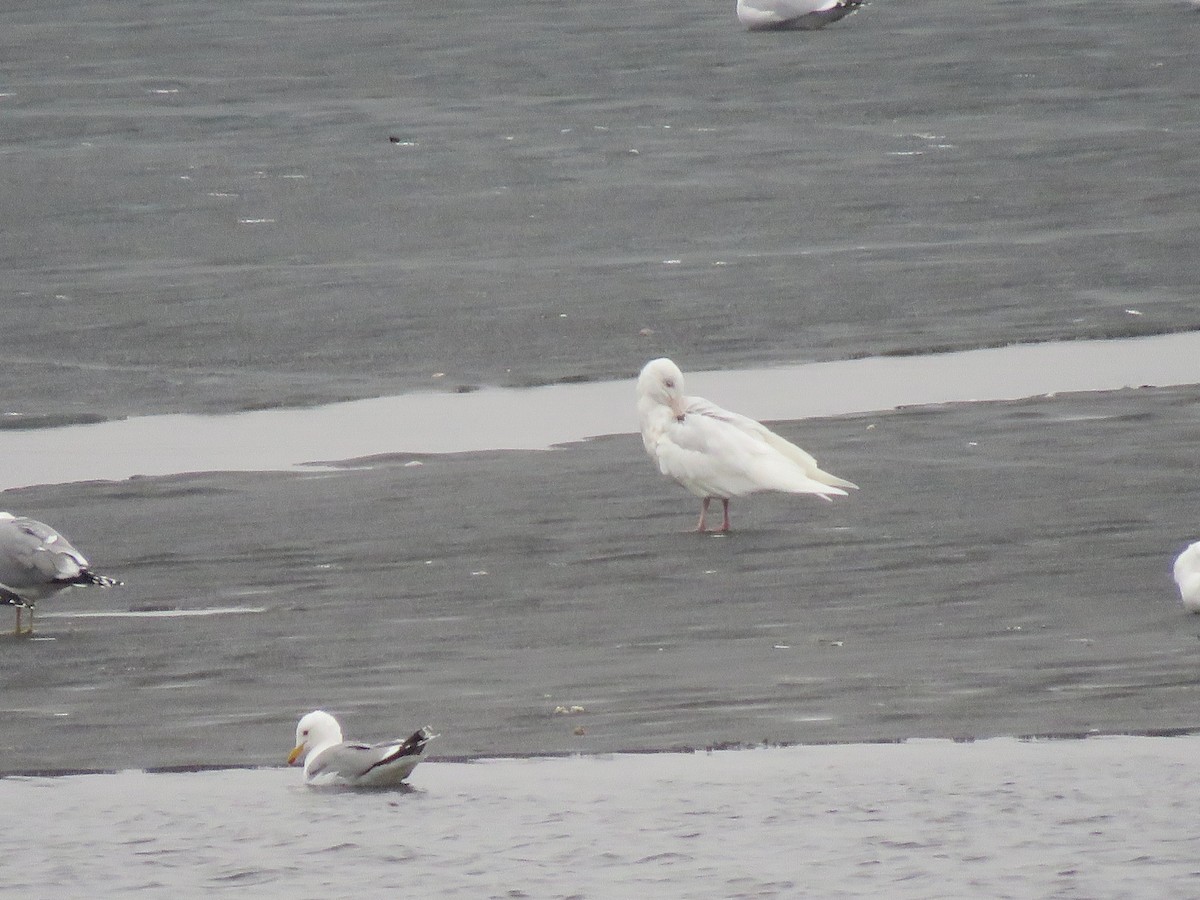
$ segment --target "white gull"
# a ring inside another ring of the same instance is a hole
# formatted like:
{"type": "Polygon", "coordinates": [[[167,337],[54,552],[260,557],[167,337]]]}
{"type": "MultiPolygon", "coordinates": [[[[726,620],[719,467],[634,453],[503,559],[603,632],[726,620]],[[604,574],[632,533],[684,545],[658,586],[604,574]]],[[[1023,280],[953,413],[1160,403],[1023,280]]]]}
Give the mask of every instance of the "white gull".
{"type": "Polygon", "coordinates": [[[740,22],[753,30],[815,30],[853,13],[865,4],[865,0],[737,0],[737,15],[740,22]]]}
{"type": "Polygon", "coordinates": [[[697,531],[705,531],[708,506],[713,497],[723,500],[723,522],[720,531],[729,531],[729,498],[762,491],[814,494],[828,500],[858,485],[822,470],[813,456],[752,419],[726,410],[702,398],[685,396],[683,374],[673,361],[664,357],[647,362],[637,379],[637,404],[644,447],[663,473],[703,500],[697,531]]]}
{"type": "Polygon", "coordinates": [[[1176,559],[1173,568],[1174,579],[1178,587],[1183,605],[1189,612],[1200,613],[1200,541],[1190,544],[1176,559]]]}
{"type": "Polygon", "coordinates": [[[340,725],[332,715],[321,709],[305,714],[299,721],[296,731],[296,745],[288,757],[289,766],[303,763],[305,782],[311,785],[338,785],[356,787],[384,787],[397,785],[404,781],[422,759],[426,744],[436,736],[426,726],[406,738],[371,744],[344,741],[340,725]]]}

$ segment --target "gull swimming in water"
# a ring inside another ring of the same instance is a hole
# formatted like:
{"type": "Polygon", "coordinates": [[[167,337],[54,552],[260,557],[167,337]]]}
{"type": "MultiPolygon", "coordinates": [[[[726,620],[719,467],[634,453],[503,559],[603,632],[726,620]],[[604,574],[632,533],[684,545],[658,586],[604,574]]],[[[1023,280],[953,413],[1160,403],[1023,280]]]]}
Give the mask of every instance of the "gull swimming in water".
{"type": "Polygon", "coordinates": [[[751,30],[816,30],[853,13],[865,4],[865,0],[738,0],[736,9],[739,21],[751,30]]]}
{"type": "Polygon", "coordinates": [[[47,598],[74,585],[95,585],[106,587],[121,583],[115,579],[92,572],[88,560],[64,537],[48,525],[30,518],[14,516],[7,512],[0,512],[0,603],[16,607],[16,634],[21,634],[21,610],[29,609],[29,626],[25,634],[33,632],[33,612],[36,601],[47,598]]]}
{"type": "Polygon", "coordinates": [[[1200,541],[1190,544],[1176,559],[1173,568],[1174,579],[1178,586],[1184,607],[1190,612],[1200,613],[1200,541]]]}
{"type": "Polygon", "coordinates": [[[398,785],[406,779],[421,760],[426,746],[436,735],[426,726],[407,738],[369,744],[344,741],[340,725],[333,716],[321,709],[305,714],[299,721],[296,731],[296,745],[288,757],[288,765],[302,764],[306,783],[312,785],[338,785],[360,787],[382,787],[398,785]]]}
{"type": "Polygon", "coordinates": [[[637,404],[644,447],[663,473],[703,500],[697,531],[705,532],[707,509],[712,498],[722,499],[724,520],[718,531],[729,531],[729,498],[761,491],[775,491],[814,494],[828,500],[858,486],[822,470],[811,455],[754,420],[723,409],[703,398],[685,396],[683,375],[674,362],[664,357],[647,362],[637,379],[637,404]]]}

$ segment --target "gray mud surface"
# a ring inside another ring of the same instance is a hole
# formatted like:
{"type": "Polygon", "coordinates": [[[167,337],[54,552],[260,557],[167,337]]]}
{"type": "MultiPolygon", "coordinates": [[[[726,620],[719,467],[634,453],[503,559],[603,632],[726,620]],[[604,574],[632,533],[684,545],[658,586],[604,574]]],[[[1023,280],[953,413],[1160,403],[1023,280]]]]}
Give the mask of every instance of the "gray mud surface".
{"type": "MultiPolygon", "coordinates": [[[[811,34],[750,34],[735,24],[732,1],[684,4],[465,0],[458,4],[55,1],[12,5],[0,14],[0,350],[0,425],[22,427],[179,411],[222,412],[485,384],[515,386],[630,376],[649,358],[667,352],[688,371],[1199,328],[1195,150],[1200,143],[1199,15],[1185,3],[1042,2],[880,1],[835,27],[811,34]]],[[[735,502],[733,535],[694,536],[695,501],[658,477],[632,434],[602,438],[553,450],[384,459],[330,473],[208,474],[22,488],[1,493],[2,506],[55,524],[125,586],[46,601],[34,640],[0,636],[0,771],[282,762],[299,713],[324,705],[357,737],[383,737],[430,723],[443,756],[653,749],[735,743],[1195,728],[1200,620],[1181,613],[1168,572],[1175,552],[1199,536],[1195,513],[1200,394],[1186,387],[918,409],[780,426],[863,491],[837,504],[774,495],[735,502]]]]}
{"type": "Polygon", "coordinates": [[[1200,394],[1194,388],[1077,395],[999,404],[959,405],[778,425],[863,490],[836,504],[771,494],[734,501],[734,533],[724,537],[691,534],[697,503],[657,475],[634,435],[618,435],[545,451],[373,459],[371,467],[316,474],[212,474],[32,488],[6,492],[5,505],[59,524],[125,587],[71,592],[43,604],[37,640],[0,638],[0,752],[5,770],[281,762],[299,714],[320,705],[338,713],[354,736],[378,737],[429,723],[443,735],[435,750],[446,756],[660,749],[761,741],[804,742],[1187,729],[1200,726],[1195,705],[1200,619],[1181,612],[1169,574],[1173,554],[1195,536],[1194,497],[1200,394]],[[261,610],[199,617],[83,617],[84,612],[261,610]]]}

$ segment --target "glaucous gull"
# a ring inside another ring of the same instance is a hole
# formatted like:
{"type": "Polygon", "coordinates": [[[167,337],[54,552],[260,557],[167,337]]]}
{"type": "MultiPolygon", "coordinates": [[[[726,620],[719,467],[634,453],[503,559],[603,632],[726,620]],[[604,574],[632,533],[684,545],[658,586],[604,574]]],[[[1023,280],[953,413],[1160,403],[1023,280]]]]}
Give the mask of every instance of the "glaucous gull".
{"type": "Polygon", "coordinates": [[[647,362],[637,379],[637,404],[644,447],[661,471],[703,500],[697,531],[705,532],[707,509],[712,498],[722,499],[724,520],[718,531],[729,531],[729,498],[761,491],[773,491],[814,494],[828,500],[858,486],[851,482],[822,470],[814,457],[753,419],[723,409],[703,398],[685,396],[683,374],[673,361],[664,357],[647,362]]]}

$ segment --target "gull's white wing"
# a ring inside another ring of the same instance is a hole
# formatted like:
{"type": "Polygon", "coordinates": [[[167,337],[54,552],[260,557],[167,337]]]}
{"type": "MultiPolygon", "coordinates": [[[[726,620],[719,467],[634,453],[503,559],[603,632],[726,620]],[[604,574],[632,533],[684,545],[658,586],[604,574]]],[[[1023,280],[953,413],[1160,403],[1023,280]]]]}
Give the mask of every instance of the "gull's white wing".
{"type": "Polygon", "coordinates": [[[817,29],[840,19],[856,11],[862,4],[861,0],[737,0],[737,14],[739,21],[751,28],[769,28],[788,27],[804,29],[817,29]]]}
{"type": "Polygon", "coordinates": [[[347,783],[374,784],[396,783],[407,777],[421,760],[426,745],[434,736],[428,728],[423,728],[406,739],[399,739],[372,744],[345,742],[331,746],[320,752],[306,767],[306,778],[311,781],[338,781],[347,783]]]}
{"type": "Polygon", "coordinates": [[[18,593],[30,593],[35,599],[64,587],[87,570],[88,562],[70,543],[53,529],[38,521],[23,517],[0,518],[0,584],[18,593]]]}
{"type": "Polygon", "coordinates": [[[816,458],[802,448],[777,434],[758,421],[737,413],[726,410],[702,398],[690,396],[688,410],[724,420],[736,426],[749,434],[763,440],[778,452],[792,461],[808,477],[823,484],[834,487],[855,489],[859,487],[852,482],[822,470],[816,458]]]}
{"type": "Polygon", "coordinates": [[[702,398],[689,398],[683,420],[670,419],[655,447],[660,469],[698,496],[732,497],[765,490],[815,494],[824,497],[846,494],[840,487],[819,481],[808,472],[810,468],[823,475],[811,457],[751,419],[728,411],[702,398]],[[799,458],[787,451],[789,447],[801,454],[799,458]]]}

